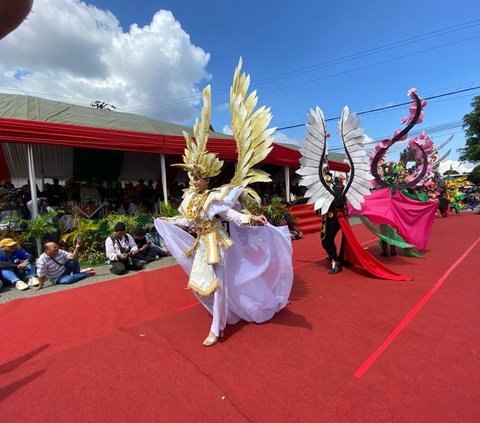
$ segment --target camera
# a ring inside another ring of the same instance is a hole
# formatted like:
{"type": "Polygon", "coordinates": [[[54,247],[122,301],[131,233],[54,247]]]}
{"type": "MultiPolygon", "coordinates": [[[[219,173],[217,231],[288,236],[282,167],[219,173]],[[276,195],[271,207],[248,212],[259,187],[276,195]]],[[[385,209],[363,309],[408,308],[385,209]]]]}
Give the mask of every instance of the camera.
{"type": "Polygon", "coordinates": [[[16,199],[19,195],[22,190],[23,189],[11,188],[9,189],[5,188],[1,188],[0,191],[0,197],[5,197],[9,200],[12,201],[16,199]]]}

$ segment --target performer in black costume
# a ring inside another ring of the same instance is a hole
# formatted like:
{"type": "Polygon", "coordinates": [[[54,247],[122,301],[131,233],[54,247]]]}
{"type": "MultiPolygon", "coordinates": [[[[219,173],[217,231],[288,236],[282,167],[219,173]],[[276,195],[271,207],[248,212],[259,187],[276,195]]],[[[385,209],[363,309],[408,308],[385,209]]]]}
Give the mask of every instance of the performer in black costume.
{"type": "MultiPolygon", "coordinates": [[[[328,258],[331,262],[332,269],[327,273],[332,274],[338,273],[342,271],[343,257],[343,246],[344,242],[343,235],[342,238],[341,245],[339,254],[337,254],[337,247],[335,241],[336,235],[341,228],[338,219],[339,216],[346,216],[346,202],[345,197],[343,194],[343,185],[339,178],[335,178],[333,183],[332,190],[334,193],[334,198],[326,214],[322,218],[322,223],[321,238],[322,246],[328,255],[328,258]]],[[[326,180],[331,179],[331,174],[326,174],[326,180]]]]}
{"type": "Polygon", "coordinates": [[[350,168],[345,186],[338,179],[332,187],[331,180],[325,172],[328,168],[328,148],[326,140],[329,136],[327,132],[323,112],[317,107],[308,114],[307,130],[303,147],[300,151],[303,156],[300,160],[301,167],[297,172],[302,178],[299,185],[307,187],[305,197],[324,218],[324,225],[325,235],[322,239],[322,245],[332,259],[332,269],[329,273],[339,273],[342,269],[341,265],[357,265],[362,267],[371,274],[383,279],[396,280],[411,280],[410,278],[390,270],[366,251],[358,241],[346,216],[345,205],[347,201],[356,209],[360,209],[365,195],[370,195],[371,179],[364,144],[367,138],[360,127],[360,121],[345,106],[338,125],[338,131],[345,149],[346,158],[350,168]],[[338,256],[335,242],[335,235],[342,229],[342,246],[338,256]]]}

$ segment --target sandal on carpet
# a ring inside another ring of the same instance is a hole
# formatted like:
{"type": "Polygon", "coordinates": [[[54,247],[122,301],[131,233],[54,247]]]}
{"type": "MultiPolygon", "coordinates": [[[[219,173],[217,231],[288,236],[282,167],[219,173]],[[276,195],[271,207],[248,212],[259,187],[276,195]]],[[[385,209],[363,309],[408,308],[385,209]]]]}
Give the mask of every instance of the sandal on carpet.
{"type": "Polygon", "coordinates": [[[217,336],[215,336],[211,331],[210,333],[205,340],[204,339],[203,345],[208,347],[216,344],[220,341],[218,340],[223,337],[223,331],[220,331],[218,338],[217,336]]]}
{"type": "Polygon", "coordinates": [[[208,347],[211,346],[212,346],[218,343],[218,337],[217,337],[214,335],[210,335],[203,341],[203,345],[208,347]]]}

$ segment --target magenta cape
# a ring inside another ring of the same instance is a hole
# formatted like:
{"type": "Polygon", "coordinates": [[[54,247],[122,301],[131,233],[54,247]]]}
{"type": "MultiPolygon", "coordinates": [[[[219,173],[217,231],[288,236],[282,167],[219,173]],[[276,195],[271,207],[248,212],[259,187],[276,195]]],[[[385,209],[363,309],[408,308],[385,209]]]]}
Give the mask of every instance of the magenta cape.
{"type": "Polygon", "coordinates": [[[410,198],[398,191],[392,195],[389,188],[385,188],[373,192],[372,194],[365,196],[365,200],[362,206],[361,210],[356,210],[349,203],[348,208],[349,216],[356,216],[361,215],[366,217],[373,222],[379,224],[388,224],[395,228],[405,241],[416,246],[419,251],[423,251],[426,247],[430,236],[437,208],[437,202],[421,201],[410,198]]]}

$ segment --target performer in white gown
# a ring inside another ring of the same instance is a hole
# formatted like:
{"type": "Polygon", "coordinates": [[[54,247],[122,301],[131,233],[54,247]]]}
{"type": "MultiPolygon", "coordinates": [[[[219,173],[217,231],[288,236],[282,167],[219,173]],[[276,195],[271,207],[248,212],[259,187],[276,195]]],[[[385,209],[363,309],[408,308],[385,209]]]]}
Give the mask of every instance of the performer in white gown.
{"type": "Polygon", "coordinates": [[[241,61],[235,73],[231,94],[232,125],[239,155],[236,172],[231,182],[218,188],[209,189],[210,178],[219,174],[223,164],[214,153],[207,152],[206,145],[210,120],[210,86],[203,91],[204,105],[201,122],[196,121],[194,128],[195,141],[184,132],[187,143],[183,164],[174,165],[188,170],[191,183],[179,208],[180,217],[155,219],[156,229],[162,235],[169,250],[189,275],[188,285],[213,317],[209,334],[203,344],[209,346],[216,344],[226,325],[242,320],[260,323],[270,319],[287,304],[293,280],[291,239],[286,227],[277,228],[267,223],[265,216],[251,214],[244,209],[247,203],[258,196],[246,186],[250,183],[270,181],[268,174],[251,167],[265,158],[271,150],[271,129],[267,129],[271,116],[268,109],[262,108],[253,113],[256,102],[255,94],[246,99],[250,78],[240,73],[241,61]],[[196,233],[196,239],[187,232],[185,228],[193,228],[196,233]]]}

